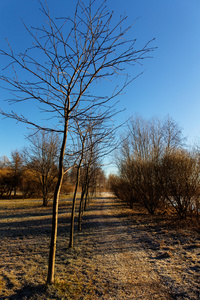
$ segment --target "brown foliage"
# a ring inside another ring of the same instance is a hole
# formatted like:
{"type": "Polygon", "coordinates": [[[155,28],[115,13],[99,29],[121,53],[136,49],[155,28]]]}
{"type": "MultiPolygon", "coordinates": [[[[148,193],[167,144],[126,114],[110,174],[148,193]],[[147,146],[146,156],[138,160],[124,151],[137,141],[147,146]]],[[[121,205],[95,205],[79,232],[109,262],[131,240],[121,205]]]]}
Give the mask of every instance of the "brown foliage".
{"type": "Polygon", "coordinates": [[[190,154],[189,152],[178,149],[178,150],[166,153],[162,160],[162,185],[165,198],[169,201],[172,206],[174,207],[181,218],[186,218],[188,214],[194,210],[195,206],[198,209],[199,198],[200,194],[200,180],[199,176],[200,168],[199,162],[196,156],[190,154]]]}
{"type": "Polygon", "coordinates": [[[173,206],[181,218],[186,218],[189,213],[196,211],[198,215],[200,188],[200,180],[199,176],[200,170],[199,155],[190,153],[182,149],[181,144],[181,131],[174,121],[168,118],[163,123],[157,119],[153,119],[149,121],[143,120],[140,116],[130,121],[128,128],[128,138],[123,143],[120,157],[118,162],[119,176],[110,177],[110,185],[112,190],[116,196],[132,205],[134,201],[138,201],[147,209],[150,214],[154,214],[159,207],[165,200],[166,205],[173,206]]]}

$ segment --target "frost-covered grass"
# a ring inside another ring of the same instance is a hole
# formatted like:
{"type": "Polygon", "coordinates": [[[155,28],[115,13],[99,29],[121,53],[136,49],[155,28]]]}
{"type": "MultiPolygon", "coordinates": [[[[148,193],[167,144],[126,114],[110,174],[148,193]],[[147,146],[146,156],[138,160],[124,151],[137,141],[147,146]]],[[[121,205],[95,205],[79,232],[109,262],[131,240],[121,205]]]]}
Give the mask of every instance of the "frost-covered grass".
{"type": "Polygon", "coordinates": [[[200,234],[191,228],[191,224],[180,220],[173,216],[167,214],[162,216],[150,216],[137,205],[132,211],[122,203],[106,194],[92,201],[83,219],[82,231],[78,233],[76,224],[74,249],[68,249],[69,238],[71,203],[71,199],[63,200],[59,210],[58,242],[57,244],[55,282],[54,286],[45,286],[47,271],[49,247],[51,228],[51,220],[52,204],[44,208],[41,200],[16,200],[12,201],[0,200],[0,232],[1,236],[0,251],[0,299],[121,299],[198,299],[200,295],[200,234]]]}

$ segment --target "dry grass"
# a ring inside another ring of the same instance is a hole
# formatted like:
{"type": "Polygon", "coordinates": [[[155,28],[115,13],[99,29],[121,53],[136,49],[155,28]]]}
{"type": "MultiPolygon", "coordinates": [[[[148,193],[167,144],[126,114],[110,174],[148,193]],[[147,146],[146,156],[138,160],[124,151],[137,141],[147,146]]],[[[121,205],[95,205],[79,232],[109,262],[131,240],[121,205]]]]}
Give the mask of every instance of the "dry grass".
{"type": "Polygon", "coordinates": [[[152,217],[146,214],[141,208],[137,207],[133,210],[129,209],[116,199],[102,197],[93,201],[84,217],[82,232],[75,234],[75,249],[68,249],[69,237],[69,227],[71,204],[71,200],[62,201],[59,212],[59,221],[56,263],[56,273],[55,286],[45,286],[48,258],[48,248],[50,240],[51,222],[51,206],[45,208],[41,207],[42,202],[38,200],[31,201],[16,200],[12,201],[0,200],[0,228],[1,240],[0,249],[1,253],[0,260],[0,299],[119,299],[200,299],[200,235],[196,232],[182,226],[167,216],[157,217],[152,217]]]}

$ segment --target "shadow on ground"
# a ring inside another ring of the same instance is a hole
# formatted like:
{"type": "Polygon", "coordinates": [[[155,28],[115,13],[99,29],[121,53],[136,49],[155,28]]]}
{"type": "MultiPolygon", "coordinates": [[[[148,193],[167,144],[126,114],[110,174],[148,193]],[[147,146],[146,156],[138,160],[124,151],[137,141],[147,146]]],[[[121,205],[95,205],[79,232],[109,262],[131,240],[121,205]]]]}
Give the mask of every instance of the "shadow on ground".
{"type": "MultiPolygon", "coordinates": [[[[47,287],[44,285],[35,285],[37,286],[31,285],[26,285],[21,289],[17,290],[15,294],[11,295],[9,298],[5,297],[6,298],[0,298],[3,300],[15,300],[32,299],[47,299],[47,287]]],[[[54,299],[56,299],[55,297],[54,299]]]]}

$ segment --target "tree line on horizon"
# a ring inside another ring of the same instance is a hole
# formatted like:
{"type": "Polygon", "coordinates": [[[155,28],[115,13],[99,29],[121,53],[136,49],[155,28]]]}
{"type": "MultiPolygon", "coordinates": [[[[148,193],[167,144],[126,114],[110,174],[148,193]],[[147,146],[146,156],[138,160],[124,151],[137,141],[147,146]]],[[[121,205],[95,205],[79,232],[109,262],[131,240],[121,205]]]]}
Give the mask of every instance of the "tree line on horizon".
{"type": "MultiPolygon", "coordinates": [[[[0,199],[22,198],[24,199],[35,198],[42,198],[43,206],[47,206],[50,199],[52,199],[58,174],[58,162],[59,140],[58,135],[57,135],[43,131],[32,136],[29,140],[29,146],[20,151],[17,150],[11,151],[11,159],[9,160],[6,156],[0,157],[0,199]]],[[[86,154],[85,155],[83,164],[80,167],[80,189],[84,190],[87,195],[86,200],[90,195],[94,195],[98,186],[98,191],[101,191],[105,183],[105,175],[100,164],[93,158],[87,161],[86,154]]],[[[76,183],[77,171],[78,166],[77,163],[80,154],[78,151],[71,160],[71,164],[69,172],[65,174],[61,191],[63,195],[73,194],[76,183]]],[[[66,169],[69,169],[69,160],[65,163],[67,164],[66,169]]]]}

